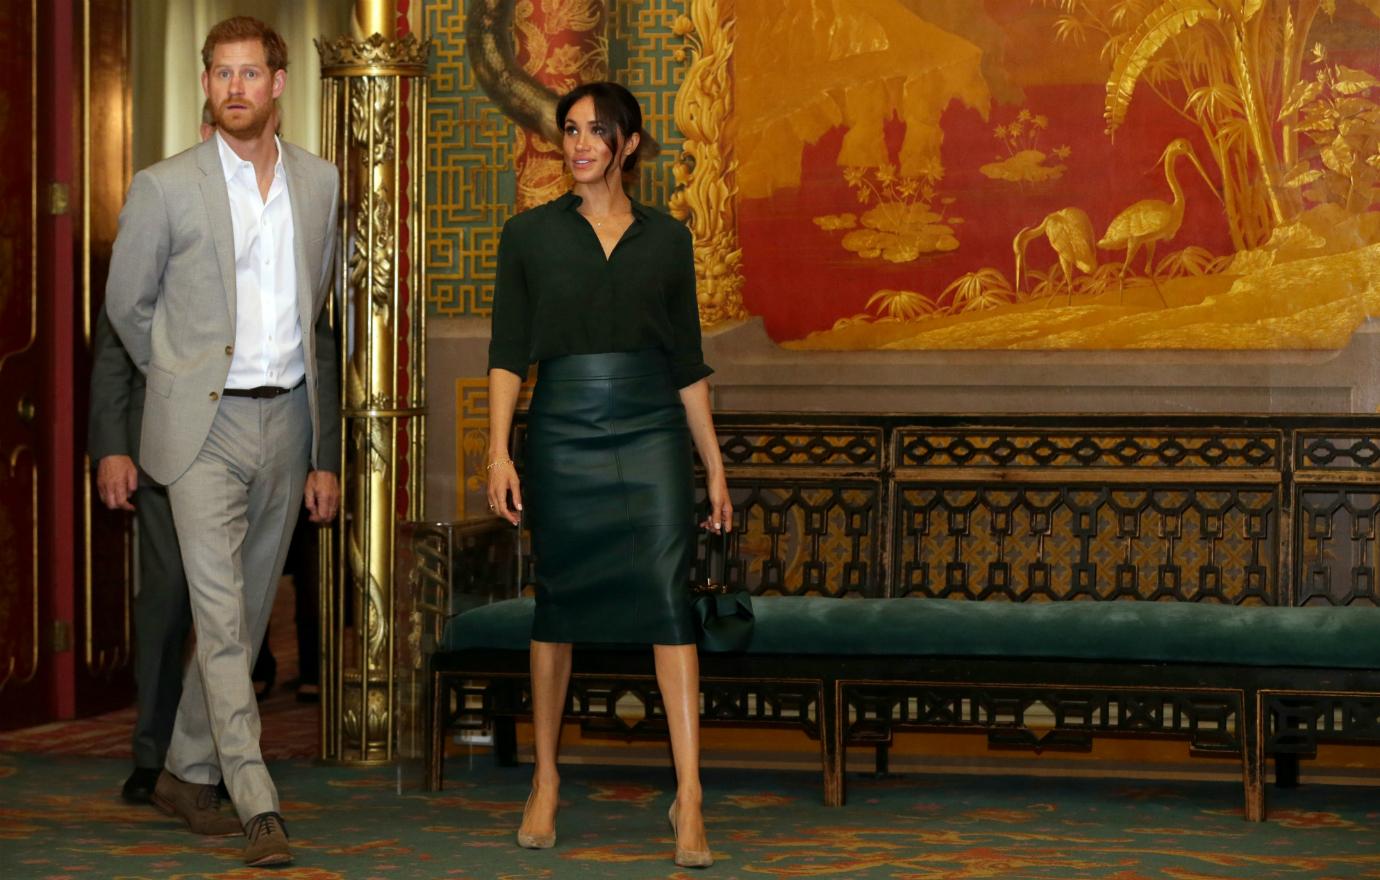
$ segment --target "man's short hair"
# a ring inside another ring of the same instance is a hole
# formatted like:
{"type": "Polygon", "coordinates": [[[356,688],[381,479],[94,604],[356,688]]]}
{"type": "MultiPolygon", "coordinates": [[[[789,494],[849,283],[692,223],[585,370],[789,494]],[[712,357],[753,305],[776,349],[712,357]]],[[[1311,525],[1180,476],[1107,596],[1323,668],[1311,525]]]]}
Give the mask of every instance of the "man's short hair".
{"type": "Polygon", "coordinates": [[[281,36],[261,20],[247,16],[236,16],[219,22],[210,29],[202,48],[202,59],[205,70],[210,71],[214,48],[220,44],[258,39],[263,46],[269,71],[285,70],[288,65],[287,46],[281,36]]]}

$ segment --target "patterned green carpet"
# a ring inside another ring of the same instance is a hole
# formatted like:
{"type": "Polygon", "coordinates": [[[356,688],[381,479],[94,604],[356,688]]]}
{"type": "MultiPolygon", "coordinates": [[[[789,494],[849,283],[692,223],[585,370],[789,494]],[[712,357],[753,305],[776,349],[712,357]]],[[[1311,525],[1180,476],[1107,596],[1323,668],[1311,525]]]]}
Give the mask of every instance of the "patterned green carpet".
{"type": "Polygon", "coordinates": [[[240,866],[236,839],[200,839],[152,809],[125,806],[116,793],[127,764],[113,759],[0,754],[0,879],[240,880],[263,876],[309,880],[392,878],[554,878],[890,878],[894,880],[968,880],[972,878],[1056,878],[1060,880],[1268,880],[1272,878],[1380,879],[1380,799],[1375,788],[1320,786],[1271,793],[1271,822],[1255,825],[1240,820],[1240,789],[1234,783],[932,776],[850,779],[850,804],[841,810],[822,807],[815,774],[760,771],[706,771],[705,780],[711,840],[720,862],[707,872],[678,871],[669,861],[672,842],[664,817],[669,800],[670,771],[605,767],[565,767],[557,849],[541,852],[517,850],[512,839],[526,794],[527,768],[498,769],[485,760],[466,770],[463,759],[452,760],[446,792],[397,791],[395,769],[318,768],[304,761],[273,764],[298,859],[294,867],[262,872],[240,866]]]}

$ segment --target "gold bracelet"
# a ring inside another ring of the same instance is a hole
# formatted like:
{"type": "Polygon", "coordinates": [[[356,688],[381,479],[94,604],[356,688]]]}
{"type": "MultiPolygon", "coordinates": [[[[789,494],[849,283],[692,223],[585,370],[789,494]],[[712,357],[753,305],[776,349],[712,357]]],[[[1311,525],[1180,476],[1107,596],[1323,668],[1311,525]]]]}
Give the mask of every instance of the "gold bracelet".
{"type": "Polygon", "coordinates": [[[507,464],[511,465],[513,463],[511,459],[506,458],[491,462],[486,465],[486,471],[490,471],[496,467],[503,464],[507,464]]]}

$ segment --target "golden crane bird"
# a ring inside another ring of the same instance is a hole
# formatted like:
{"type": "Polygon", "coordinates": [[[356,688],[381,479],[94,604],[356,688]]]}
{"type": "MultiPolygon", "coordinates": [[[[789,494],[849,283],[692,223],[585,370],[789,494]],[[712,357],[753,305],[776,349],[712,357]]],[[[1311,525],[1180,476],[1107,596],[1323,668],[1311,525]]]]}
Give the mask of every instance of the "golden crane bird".
{"type": "Polygon", "coordinates": [[[1015,254],[1015,280],[1018,293],[1023,289],[1025,254],[1028,243],[1043,234],[1056,254],[1067,285],[1070,305],[1073,297],[1072,273],[1074,266],[1085,273],[1091,273],[1096,267],[1097,261],[1094,243],[1095,235],[1090,218],[1079,208],[1070,207],[1051,212],[1038,225],[1021,229],[1013,240],[1013,250],[1015,254]]]}
{"type": "Polygon", "coordinates": [[[1163,165],[1166,179],[1173,197],[1172,204],[1156,199],[1138,201],[1118,214],[1111,222],[1098,246],[1108,250],[1125,249],[1126,254],[1119,280],[1119,290],[1123,303],[1125,277],[1132,259],[1143,246],[1146,252],[1146,272],[1164,305],[1169,306],[1155,278],[1153,259],[1157,242],[1171,240],[1177,233],[1182,223],[1185,210],[1184,194],[1175,174],[1175,164],[1178,156],[1186,156],[1196,168],[1215,196],[1221,201],[1221,197],[1188,141],[1178,137],[1168,145],[1159,160],[1163,165]]]}

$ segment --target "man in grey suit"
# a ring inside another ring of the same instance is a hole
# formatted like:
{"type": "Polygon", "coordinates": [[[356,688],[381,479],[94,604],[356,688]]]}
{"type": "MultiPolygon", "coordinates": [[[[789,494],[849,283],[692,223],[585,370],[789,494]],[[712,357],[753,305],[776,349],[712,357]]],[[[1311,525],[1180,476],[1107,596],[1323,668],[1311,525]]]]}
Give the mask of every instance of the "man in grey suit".
{"type": "Polygon", "coordinates": [[[138,519],[139,579],[133,605],[135,682],[137,686],[136,717],[132,740],[134,768],[122,787],[122,798],[132,803],[148,803],[167,752],[181,691],[184,651],[191,621],[186,582],[166,489],[140,477],[136,464],[145,393],[144,377],[119,343],[102,308],[95,325],[88,430],[88,453],[96,469],[96,484],[100,500],[112,510],[134,511],[138,519]]]}
{"type": "Polygon", "coordinates": [[[292,859],[277,794],[259,749],[260,723],[249,670],[261,642],[290,539],[303,500],[313,522],[332,520],[339,506],[339,401],[335,345],[322,309],[332,287],[339,182],[336,167],[275,138],[276,101],[286,82],[286,48],[280,36],[255,18],[235,17],[213,26],[204,44],[202,84],[215,116],[217,133],[199,146],[137,173],[122,211],[106,289],[109,320],[148,382],[139,463],[153,480],[167,486],[182,552],[197,639],[163,772],[154,788],[154,803],[204,834],[244,833],[246,865],[284,864],[292,859]],[[228,786],[236,817],[224,812],[214,792],[218,778],[228,786]]]}

